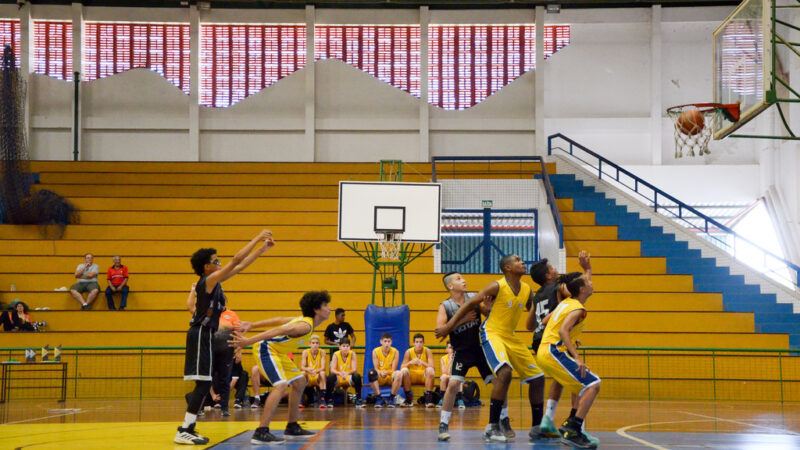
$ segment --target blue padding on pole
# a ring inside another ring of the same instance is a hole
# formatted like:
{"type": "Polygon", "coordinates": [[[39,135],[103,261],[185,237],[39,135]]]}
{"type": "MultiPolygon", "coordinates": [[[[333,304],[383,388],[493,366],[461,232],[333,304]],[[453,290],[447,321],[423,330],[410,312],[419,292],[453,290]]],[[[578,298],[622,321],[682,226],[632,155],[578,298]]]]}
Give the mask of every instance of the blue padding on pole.
{"type": "MultiPolygon", "coordinates": [[[[398,350],[398,371],[403,356],[409,345],[410,323],[410,310],[407,304],[394,307],[381,307],[374,305],[368,305],[364,313],[365,333],[365,351],[363,357],[363,377],[365,384],[362,390],[362,396],[372,393],[372,389],[368,387],[367,376],[368,372],[373,369],[372,353],[375,348],[380,346],[381,334],[389,332],[392,336],[392,346],[398,350]]],[[[388,386],[385,390],[391,390],[388,386]]],[[[383,394],[384,388],[381,388],[383,394]]]]}

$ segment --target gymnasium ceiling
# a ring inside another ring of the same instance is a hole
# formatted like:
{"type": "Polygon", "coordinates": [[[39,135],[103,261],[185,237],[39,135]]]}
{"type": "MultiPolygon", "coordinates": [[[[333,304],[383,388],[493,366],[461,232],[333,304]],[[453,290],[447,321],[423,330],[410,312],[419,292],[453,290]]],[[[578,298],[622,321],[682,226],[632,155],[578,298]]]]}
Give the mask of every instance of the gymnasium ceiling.
{"type": "MultiPolygon", "coordinates": [[[[727,6],[738,5],[740,1],[722,0],[692,1],[688,0],[630,0],[626,1],[608,0],[412,0],[293,0],[275,1],[253,0],[82,0],[83,6],[146,7],[178,7],[199,2],[209,4],[211,8],[267,9],[276,8],[303,8],[307,3],[322,8],[415,8],[426,5],[434,9],[469,9],[528,8],[539,5],[558,4],[562,8],[616,8],[649,7],[657,4],[666,7],[682,7],[723,5],[727,6]]],[[[30,3],[62,5],[74,3],[69,0],[26,0],[30,3]]],[[[19,3],[25,0],[0,0],[0,3],[19,3]]]]}

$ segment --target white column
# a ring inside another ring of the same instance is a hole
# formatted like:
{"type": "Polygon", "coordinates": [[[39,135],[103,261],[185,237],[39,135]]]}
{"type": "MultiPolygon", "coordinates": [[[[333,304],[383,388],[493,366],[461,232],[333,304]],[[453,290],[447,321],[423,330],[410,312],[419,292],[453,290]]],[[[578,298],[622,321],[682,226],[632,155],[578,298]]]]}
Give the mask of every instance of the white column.
{"type": "MultiPolygon", "coordinates": [[[[82,49],[82,40],[83,8],[82,3],[76,2],[72,4],[72,62],[74,82],[79,82],[82,77],[83,70],[82,49]]],[[[72,138],[77,132],[77,148],[80,160],[86,160],[90,159],[85,155],[82,139],[82,108],[83,90],[81,85],[77,99],[73,94],[72,111],[73,116],[72,131],[72,138]],[[77,114],[74,113],[77,107],[77,114]]]]}
{"type": "Polygon", "coordinates": [[[188,9],[190,28],[190,92],[188,133],[190,154],[196,162],[201,160],[199,133],[199,125],[200,121],[199,114],[200,109],[199,102],[200,68],[200,21],[199,12],[196,4],[192,4],[188,9]]]}
{"type": "Polygon", "coordinates": [[[651,51],[651,57],[650,76],[651,80],[650,87],[651,106],[650,115],[651,152],[653,165],[662,165],[662,109],[662,90],[661,86],[662,80],[662,64],[661,5],[653,5],[651,11],[651,39],[650,43],[651,51]]]}
{"type": "Polygon", "coordinates": [[[315,33],[315,7],[312,5],[306,5],[305,13],[306,23],[306,55],[305,78],[305,147],[304,155],[300,156],[300,160],[309,161],[316,161],[315,134],[315,61],[314,57],[315,51],[314,39],[315,33]]]}
{"type": "Polygon", "coordinates": [[[25,119],[24,130],[26,141],[28,144],[28,154],[32,155],[31,146],[31,118],[33,114],[31,110],[31,98],[33,66],[33,25],[31,17],[31,4],[26,2],[19,8],[20,30],[21,34],[20,45],[20,73],[24,80],[27,87],[27,91],[24,102],[25,112],[25,119]]]}
{"type": "Polygon", "coordinates": [[[534,93],[535,91],[535,144],[534,155],[538,155],[543,156],[547,155],[547,142],[544,121],[545,110],[544,103],[544,82],[545,78],[544,73],[544,22],[545,10],[544,6],[536,6],[535,11],[535,84],[534,93]]]}
{"type": "Polygon", "coordinates": [[[429,117],[429,72],[428,74],[429,61],[428,57],[429,51],[429,28],[430,14],[428,6],[421,6],[419,12],[420,40],[420,90],[419,121],[420,143],[418,159],[419,162],[426,162],[430,161],[429,117]]]}

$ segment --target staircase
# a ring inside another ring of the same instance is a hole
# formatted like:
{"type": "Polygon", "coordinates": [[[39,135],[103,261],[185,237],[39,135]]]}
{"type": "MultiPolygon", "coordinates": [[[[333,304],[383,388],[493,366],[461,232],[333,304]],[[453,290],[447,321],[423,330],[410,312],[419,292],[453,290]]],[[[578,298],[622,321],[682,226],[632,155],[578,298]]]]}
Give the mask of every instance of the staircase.
{"type": "MultiPolygon", "coordinates": [[[[621,273],[630,287],[635,279],[649,288],[640,292],[628,288],[615,293],[615,302],[599,302],[593,298],[589,303],[590,311],[623,308],[640,311],[642,331],[620,336],[618,342],[604,345],[633,346],[747,348],[783,348],[800,346],[800,316],[792,313],[792,305],[777,303],[776,294],[764,294],[758,285],[745,283],[745,276],[732,274],[729,268],[718,265],[715,259],[702,256],[701,250],[690,248],[686,241],[678,240],[672,230],[656,225],[607,196],[596,187],[586,185],[573,174],[564,173],[549,176],[565,222],[565,244],[568,256],[576,256],[580,249],[591,252],[595,273],[621,273]],[[661,338],[648,341],[645,330],[652,331],[663,330],[661,338]],[[657,284],[664,276],[672,278],[666,286],[657,284]]],[[[609,290],[600,280],[595,280],[596,293],[609,290]]],[[[568,166],[559,164],[559,170],[569,170],[568,166]]],[[[588,328],[597,318],[586,324],[588,328]]]]}

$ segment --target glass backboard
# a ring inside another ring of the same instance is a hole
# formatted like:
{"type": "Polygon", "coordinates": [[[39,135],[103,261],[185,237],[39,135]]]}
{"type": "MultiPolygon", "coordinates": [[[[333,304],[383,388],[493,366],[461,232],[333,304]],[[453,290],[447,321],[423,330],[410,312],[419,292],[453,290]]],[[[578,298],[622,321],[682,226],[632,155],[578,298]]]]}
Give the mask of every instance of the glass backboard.
{"type": "Polygon", "coordinates": [[[714,103],[728,104],[739,103],[741,115],[739,121],[731,122],[721,114],[716,115],[713,126],[714,139],[724,138],[756,116],[770,105],[767,98],[767,92],[770,88],[772,65],[772,46],[770,41],[772,37],[771,7],[770,0],[744,0],[714,32],[714,103]]]}

